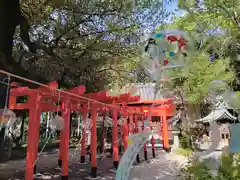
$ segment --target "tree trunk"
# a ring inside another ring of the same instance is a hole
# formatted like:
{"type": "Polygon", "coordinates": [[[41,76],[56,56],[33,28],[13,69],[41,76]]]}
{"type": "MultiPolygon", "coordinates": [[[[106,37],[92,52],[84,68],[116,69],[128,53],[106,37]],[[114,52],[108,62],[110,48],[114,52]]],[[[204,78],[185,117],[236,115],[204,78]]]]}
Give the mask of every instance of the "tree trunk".
{"type": "Polygon", "coordinates": [[[197,119],[201,118],[200,104],[186,104],[184,110],[183,108],[182,118],[181,116],[182,121],[182,125],[183,131],[184,132],[187,139],[188,143],[189,146],[194,149],[194,141],[193,137],[191,133],[191,128],[192,128],[194,124],[197,119]]]}
{"type": "Polygon", "coordinates": [[[182,119],[183,119],[183,128],[185,129],[189,129],[192,125],[193,127],[193,125],[195,121],[196,120],[200,118],[201,118],[200,105],[198,104],[189,104],[185,105],[185,106],[182,119]]]}
{"type": "MultiPolygon", "coordinates": [[[[0,3],[0,21],[1,25],[0,32],[0,69],[2,70],[6,70],[12,72],[13,72],[13,69],[17,70],[16,67],[17,63],[13,61],[12,56],[13,37],[15,30],[16,26],[19,24],[20,14],[20,8],[19,1],[17,0],[1,0],[0,3]]],[[[7,92],[7,86],[3,84],[0,84],[0,90],[1,88],[0,97],[0,108],[3,109],[6,103],[5,104],[7,92]]],[[[0,134],[0,160],[3,160],[5,156],[4,149],[4,143],[5,129],[1,129],[0,134]]],[[[0,80],[2,81],[7,77],[2,74],[0,74],[0,80]]]]}
{"type": "MultiPolygon", "coordinates": [[[[35,43],[31,43],[28,32],[29,26],[27,21],[22,15],[20,9],[20,5],[19,0],[0,0],[0,21],[1,25],[0,32],[0,70],[4,70],[15,74],[27,78],[34,80],[37,80],[43,83],[48,83],[45,79],[36,76],[35,72],[30,72],[26,70],[17,62],[13,60],[12,56],[13,36],[17,25],[20,25],[20,36],[23,41],[29,48],[31,52],[35,52],[36,48],[33,48],[35,43]]],[[[0,108],[4,108],[6,98],[6,94],[7,86],[0,83],[0,90],[1,88],[0,97],[0,108]]],[[[4,139],[5,129],[0,130],[0,159],[3,159],[4,155],[4,139]]],[[[35,88],[39,86],[25,82],[21,82],[23,85],[35,88]]],[[[0,80],[3,81],[6,77],[2,74],[0,74],[0,80]]],[[[12,81],[19,81],[19,80],[11,78],[12,81]]]]}

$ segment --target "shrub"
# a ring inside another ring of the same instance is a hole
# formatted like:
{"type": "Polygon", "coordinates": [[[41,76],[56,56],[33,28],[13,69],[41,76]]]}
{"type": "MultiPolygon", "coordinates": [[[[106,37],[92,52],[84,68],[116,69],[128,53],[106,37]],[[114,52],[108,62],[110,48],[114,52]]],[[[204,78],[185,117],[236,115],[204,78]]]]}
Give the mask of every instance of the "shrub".
{"type": "Polygon", "coordinates": [[[177,150],[176,148],[176,152],[175,150],[176,154],[181,155],[186,157],[190,157],[191,156],[193,152],[192,149],[186,148],[187,149],[179,148],[177,150]]]}
{"type": "Polygon", "coordinates": [[[221,163],[218,169],[216,169],[216,173],[215,175],[211,173],[211,171],[204,162],[200,162],[199,160],[191,160],[191,161],[187,166],[182,169],[180,174],[177,179],[182,180],[240,180],[240,155],[238,154],[234,155],[234,156],[223,154],[221,157],[221,163]]]}
{"type": "Polygon", "coordinates": [[[181,148],[186,149],[190,148],[188,149],[190,149],[191,147],[191,143],[189,142],[189,138],[185,137],[187,136],[183,136],[179,138],[179,141],[181,148]]]}

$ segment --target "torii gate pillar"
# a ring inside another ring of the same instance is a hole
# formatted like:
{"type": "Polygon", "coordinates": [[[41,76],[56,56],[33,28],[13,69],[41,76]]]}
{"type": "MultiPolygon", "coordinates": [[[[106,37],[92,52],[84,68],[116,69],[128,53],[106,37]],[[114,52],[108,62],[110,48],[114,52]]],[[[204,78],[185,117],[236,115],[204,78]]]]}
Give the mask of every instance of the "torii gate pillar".
{"type": "Polygon", "coordinates": [[[68,153],[69,147],[69,142],[70,120],[70,113],[71,113],[69,101],[67,100],[66,100],[62,102],[62,109],[63,107],[62,114],[62,118],[63,118],[65,123],[64,124],[63,132],[62,133],[63,137],[62,151],[63,149],[61,156],[62,154],[62,180],[68,180],[68,175],[69,157],[68,153]]]}
{"type": "Polygon", "coordinates": [[[37,155],[38,149],[38,145],[40,121],[40,108],[39,104],[41,97],[39,94],[32,94],[30,97],[29,102],[30,106],[29,111],[28,133],[27,145],[27,149],[26,168],[25,179],[28,180],[33,180],[34,178],[34,171],[36,171],[36,167],[35,163],[37,155]]]}

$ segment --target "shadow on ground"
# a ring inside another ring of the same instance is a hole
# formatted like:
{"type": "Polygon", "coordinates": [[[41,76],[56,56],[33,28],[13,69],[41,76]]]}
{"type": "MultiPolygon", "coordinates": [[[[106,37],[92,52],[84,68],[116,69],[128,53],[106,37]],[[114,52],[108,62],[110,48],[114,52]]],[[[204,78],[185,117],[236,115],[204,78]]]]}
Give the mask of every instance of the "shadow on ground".
{"type": "MultiPolygon", "coordinates": [[[[172,154],[167,154],[161,151],[157,151],[157,157],[148,161],[143,161],[143,152],[140,153],[141,163],[132,167],[130,174],[130,180],[162,180],[174,180],[177,172],[178,168],[177,162],[175,162],[172,154]]],[[[61,179],[61,169],[57,168],[58,153],[52,154],[44,154],[39,160],[37,164],[38,168],[38,172],[42,172],[36,174],[35,177],[36,180],[44,180],[48,179],[59,180],[61,179]]],[[[1,180],[24,180],[25,163],[25,159],[20,161],[14,161],[0,164],[0,174],[1,180]]],[[[79,161],[80,157],[77,155],[73,157],[73,152],[70,152],[69,159],[69,180],[85,180],[89,176],[91,167],[91,163],[80,164],[79,161]]],[[[112,172],[112,158],[104,158],[98,161],[98,172],[99,180],[110,180],[115,178],[115,172],[112,172]]],[[[149,158],[151,155],[149,151],[149,158]]]]}

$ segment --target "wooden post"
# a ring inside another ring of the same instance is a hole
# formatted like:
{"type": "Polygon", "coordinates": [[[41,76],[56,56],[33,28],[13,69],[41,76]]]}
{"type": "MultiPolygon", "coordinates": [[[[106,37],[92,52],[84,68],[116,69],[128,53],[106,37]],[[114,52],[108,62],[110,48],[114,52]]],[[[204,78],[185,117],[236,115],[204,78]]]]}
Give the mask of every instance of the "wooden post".
{"type": "Polygon", "coordinates": [[[83,163],[85,162],[86,148],[86,121],[88,113],[88,107],[86,103],[83,108],[83,112],[82,123],[82,130],[81,145],[81,153],[80,162],[83,163]]]}
{"type": "Polygon", "coordinates": [[[101,153],[103,153],[104,155],[105,149],[105,122],[104,122],[106,118],[105,113],[103,117],[102,127],[101,142],[101,153]]]}
{"type": "Polygon", "coordinates": [[[164,110],[162,117],[162,129],[163,147],[164,148],[166,152],[170,152],[169,144],[168,135],[168,125],[167,120],[166,113],[164,110]]]}
{"type": "Polygon", "coordinates": [[[97,110],[96,106],[93,104],[92,103],[91,112],[92,127],[91,130],[91,167],[92,165],[91,170],[91,177],[96,178],[97,176],[97,125],[96,127],[97,110]]]}
{"type": "Polygon", "coordinates": [[[120,135],[118,142],[119,142],[118,145],[118,151],[119,155],[122,154],[122,150],[123,138],[123,126],[120,126],[119,130],[121,131],[117,133],[121,134],[120,135]]]}
{"type": "MultiPolygon", "coordinates": [[[[155,152],[155,146],[154,133],[151,138],[152,152],[152,156],[155,158],[156,157],[155,152]]],[[[152,118],[151,112],[151,108],[149,106],[148,115],[149,122],[152,122],[152,118]]],[[[153,123],[152,123],[151,128],[152,132],[153,130],[153,123]]]]}
{"type": "Polygon", "coordinates": [[[36,155],[36,150],[38,147],[38,137],[36,137],[40,134],[36,132],[39,131],[38,126],[35,125],[39,123],[40,123],[40,108],[39,103],[41,96],[37,94],[34,94],[30,96],[29,102],[30,106],[29,111],[28,133],[27,145],[27,149],[26,168],[26,172],[25,176],[26,180],[32,180],[34,179],[33,174],[34,176],[34,169],[36,169],[35,165],[36,155]]]}
{"type": "Polygon", "coordinates": [[[132,113],[129,117],[129,123],[128,127],[129,131],[129,135],[130,135],[134,133],[133,124],[133,115],[132,113]]]}
{"type": "MultiPolygon", "coordinates": [[[[148,160],[147,149],[146,142],[144,145],[144,159],[147,160],[148,160]]],[[[144,124],[145,116],[142,116],[142,131],[144,131],[144,127],[145,129],[144,125],[145,126],[144,124]]]]}
{"type": "MultiPolygon", "coordinates": [[[[60,133],[60,139],[59,146],[59,150],[58,165],[60,167],[62,167],[62,153],[63,149],[62,151],[64,140],[64,132],[63,129],[60,133]]],[[[64,108],[65,104],[61,102],[62,103],[57,105],[60,106],[61,106],[61,113],[60,112],[57,112],[57,115],[60,115],[60,113],[62,117],[63,111],[64,113],[64,108]]],[[[53,116],[52,118],[54,118],[53,116]]]]}
{"type": "Polygon", "coordinates": [[[114,169],[117,169],[118,168],[119,160],[118,144],[118,118],[117,120],[118,113],[117,109],[114,108],[112,113],[113,121],[112,136],[112,142],[113,146],[112,144],[113,150],[113,165],[114,169]]]}
{"type": "Polygon", "coordinates": [[[126,152],[128,145],[128,122],[127,121],[128,117],[127,113],[124,112],[124,117],[125,121],[123,125],[123,129],[122,127],[123,131],[123,136],[124,150],[126,152]]]}
{"type": "MultiPolygon", "coordinates": [[[[139,129],[138,128],[138,115],[135,115],[135,133],[138,133],[139,129]]],[[[140,163],[140,160],[139,153],[136,158],[136,162],[139,163],[140,163]]]]}
{"type": "Polygon", "coordinates": [[[68,178],[68,167],[69,157],[68,153],[69,147],[69,143],[70,125],[70,116],[71,112],[68,99],[62,102],[63,111],[62,115],[62,119],[63,117],[65,124],[64,122],[64,127],[62,131],[63,138],[61,139],[63,140],[62,147],[62,180],[67,180],[68,178]]]}
{"type": "Polygon", "coordinates": [[[60,133],[59,151],[58,162],[58,166],[61,167],[62,167],[62,153],[63,141],[64,141],[63,137],[64,135],[62,130],[60,133]]]}
{"type": "MultiPolygon", "coordinates": [[[[40,120],[41,116],[41,111],[39,107],[37,114],[35,115],[37,115],[36,120],[35,127],[36,125],[36,135],[37,133],[36,137],[36,141],[35,154],[35,160],[37,160],[38,156],[38,150],[39,140],[40,132],[40,128],[41,118],[40,120]],[[37,118],[38,117],[40,118],[37,118]]],[[[37,170],[37,166],[35,162],[34,170],[34,174],[36,174],[37,170]]],[[[40,102],[40,97],[39,100],[35,103],[39,104],[40,102]]]]}

